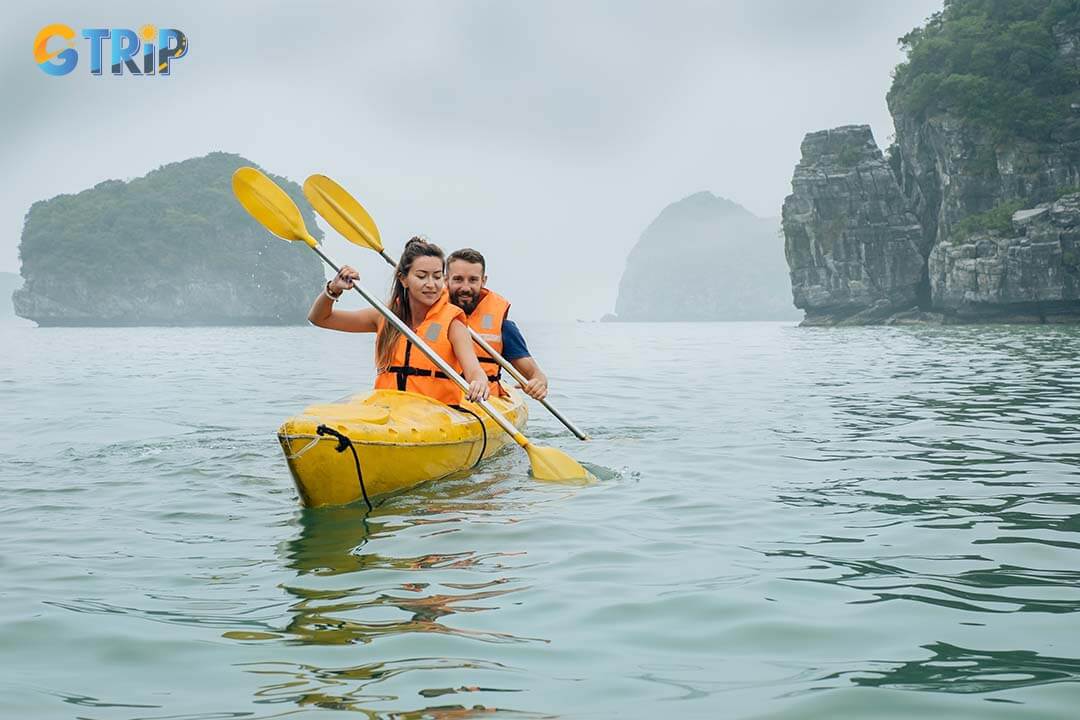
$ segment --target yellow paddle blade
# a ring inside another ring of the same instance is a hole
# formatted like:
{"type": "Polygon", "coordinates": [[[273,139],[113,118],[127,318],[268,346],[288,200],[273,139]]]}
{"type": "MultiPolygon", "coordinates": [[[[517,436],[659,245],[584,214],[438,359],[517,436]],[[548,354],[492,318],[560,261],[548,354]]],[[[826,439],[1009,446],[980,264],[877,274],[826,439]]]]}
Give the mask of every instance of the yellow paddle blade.
{"type": "Polygon", "coordinates": [[[375,222],[361,204],[337,183],[328,177],[316,174],[308,177],[303,186],[303,192],[315,210],[339,233],[351,242],[379,252],[383,252],[383,245],[375,222]]]}
{"type": "Polygon", "coordinates": [[[539,480],[575,485],[585,485],[595,481],[594,476],[567,454],[555,448],[538,446],[528,443],[523,446],[529,457],[533,476],[539,480]]]}
{"type": "Polygon", "coordinates": [[[308,232],[299,209],[290,197],[277,184],[258,169],[251,167],[242,167],[235,171],[232,180],[233,193],[247,212],[272,234],[284,240],[304,242],[312,247],[316,247],[317,242],[308,232]]]}

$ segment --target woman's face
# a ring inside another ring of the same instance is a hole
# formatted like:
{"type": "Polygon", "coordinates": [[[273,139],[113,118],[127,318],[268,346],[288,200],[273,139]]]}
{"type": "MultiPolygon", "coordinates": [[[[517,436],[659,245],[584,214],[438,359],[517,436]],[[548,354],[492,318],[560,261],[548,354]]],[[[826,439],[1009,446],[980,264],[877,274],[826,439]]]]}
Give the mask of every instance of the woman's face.
{"type": "Polygon", "coordinates": [[[432,256],[420,256],[414,260],[403,282],[410,299],[421,303],[427,306],[434,304],[444,289],[444,273],[443,262],[440,258],[432,256]]]}

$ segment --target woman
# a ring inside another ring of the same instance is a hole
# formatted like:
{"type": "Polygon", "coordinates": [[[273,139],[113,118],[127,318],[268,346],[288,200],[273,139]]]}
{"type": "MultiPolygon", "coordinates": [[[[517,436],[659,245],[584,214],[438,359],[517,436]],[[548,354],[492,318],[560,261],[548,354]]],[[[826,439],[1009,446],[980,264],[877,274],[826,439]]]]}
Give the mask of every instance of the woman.
{"type": "MultiPolygon", "coordinates": [[[[487,378],[478,361],[465,322],[464,311],[450,303],[444,280],[444,255],[439,247],[415,236],[407,243],[397,266],[388,305],[391,311],[406,324],[469,383],[467,398],[472,401],[489,398],[489,386],[487,378]]],[[[353,268],[345,265],[316,298],[307,320],[319,327],[349,332],[377,332],[375,351],[377,374],[375,387],[417,392],[450,405],[461,403],[462,390],[374,308],[351,311],[334,311],[333,306],[345,290],[352,288],[359,275],[353,268]]]]}

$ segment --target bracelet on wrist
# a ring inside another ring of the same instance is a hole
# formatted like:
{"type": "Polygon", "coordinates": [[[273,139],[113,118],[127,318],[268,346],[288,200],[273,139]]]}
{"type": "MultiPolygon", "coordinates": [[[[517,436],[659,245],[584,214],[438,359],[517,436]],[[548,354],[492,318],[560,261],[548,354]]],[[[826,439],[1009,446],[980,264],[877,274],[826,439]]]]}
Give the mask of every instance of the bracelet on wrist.
{"type": "Polygon", "coordinates": [[[324,293],[331,301],[335,302],[339,300],[341,296],[343,291],[338,293],[337,295],[333,294],[330,289],[331,285],[331,281],[327,281],[326,285],[324,289],[324,293]]]}

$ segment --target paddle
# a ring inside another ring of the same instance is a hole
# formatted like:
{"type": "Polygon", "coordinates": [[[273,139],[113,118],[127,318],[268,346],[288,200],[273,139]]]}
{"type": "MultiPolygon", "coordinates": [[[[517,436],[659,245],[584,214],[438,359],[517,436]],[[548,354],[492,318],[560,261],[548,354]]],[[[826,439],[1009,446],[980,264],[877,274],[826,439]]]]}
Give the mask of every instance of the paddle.
{"type": "MultiPolygon", "coordinates": [[[[303,192],[313,207],[331,226],[352,243],[377,251],[390,266],[396,267],[396,261],[385,252],[378,229],[372,218],[358,201],[332,179],[322,175],[311,175],[304,183],[303,192]]],[[[468,327],[472,339],[506,371],[516,381],[523,386],[527,383],[525,377],[508,361],[498,353],[472,328],[468,327]]],[[[540,403],[578,438],[584,442],[588,437],[545,399],[540,399],[540,403]]]]}
{"type": "MultiPolygon", "coordinates": [[[[246,211],[275,236],[288,241],[302,241],[313,250],[337,273],[340,268],[322,252],[317,242],[308,231],[298,208],[289,196],[261,171],[251,167],[242,167],[234,173],[232,181],[233,192],[246,211]]],[[[478,405],[527,452],[534,477],[540,480],[583,484],[593,479],[590,473],[572,458],[558,449],[534,445],[487,401],[478,401],[478,405]]],[[[469,385],[455,370],[379,300],[355,282],[352,287],[371,305],[403,334],[465,392],[469,385]]]]}

